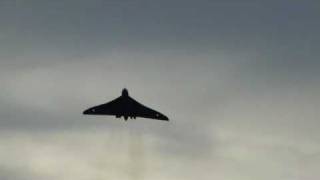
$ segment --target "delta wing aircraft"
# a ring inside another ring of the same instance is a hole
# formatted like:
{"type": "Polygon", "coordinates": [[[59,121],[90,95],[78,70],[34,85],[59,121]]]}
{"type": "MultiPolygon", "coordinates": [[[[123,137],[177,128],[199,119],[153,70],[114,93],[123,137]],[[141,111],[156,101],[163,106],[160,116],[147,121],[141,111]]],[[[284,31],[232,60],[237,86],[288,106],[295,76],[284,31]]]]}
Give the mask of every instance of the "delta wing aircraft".
{"type": "Polygon", "coordinates": [[[88,109],[83,112],[84,115],[112,115],[116,117],[117,118],[121,118],[122,116],[126,122],[128,118],[132,119],[136,119],[136,117],[148,118],[152,119],[159,120],[169,121],[168,117],[159,112],[156,111],[141,104],[129,96],[128,90],[127,89],[123,89],[122,91],[122,95],[119,97],[107,103],[92,107],[88,109]]]}

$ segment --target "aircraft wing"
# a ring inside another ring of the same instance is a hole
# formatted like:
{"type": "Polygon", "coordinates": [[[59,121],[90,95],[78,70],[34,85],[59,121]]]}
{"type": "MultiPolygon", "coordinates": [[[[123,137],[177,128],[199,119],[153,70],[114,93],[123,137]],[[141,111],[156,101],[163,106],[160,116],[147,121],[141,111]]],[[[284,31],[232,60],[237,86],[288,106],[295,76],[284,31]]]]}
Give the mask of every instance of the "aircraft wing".
{"type": "Polygon", "coordinates": [[[129,98],[130,103],[130,108],[133,114],[137,117],[149,118],[151,119],[162,120],[169,121],[168,117],[167,117],[161,113],[154,110],[150,108],[143,105],[132,98],[129,98]]]}
{"type": "Polygon", "coordinates": [[[83,114],[94,115],[115,115],[120,114],[122,113],[118,110],[122,109],[123,103],[123,99],[120,97],[117,98],[107,103],[92,107],[84,111],[83,114]]]}

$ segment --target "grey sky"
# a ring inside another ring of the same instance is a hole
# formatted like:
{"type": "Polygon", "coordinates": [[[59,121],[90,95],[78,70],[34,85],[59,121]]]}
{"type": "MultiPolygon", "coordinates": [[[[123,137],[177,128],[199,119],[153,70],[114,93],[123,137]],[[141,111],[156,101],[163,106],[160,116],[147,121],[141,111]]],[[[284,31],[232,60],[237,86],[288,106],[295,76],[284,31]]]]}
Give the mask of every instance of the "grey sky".
{"type": "Polygon", "coordinates": [[[317,169],[320,165],[319,120],[319,83],[320,4],[315,1],[188,1],[137,1],[67,0],[61,1],[37,0],[2,0],[0,5],[0,80],[2,87],[0,95],[0,160],[0,178],[7,180],[38,179],[87,179],[162,179],[281,180],[317,180],[320,176],[317,169]],[[127,87],[131,95],[139,101],[164,113],[171,119],[170,123],[140,119],[126,123],[112,117],[84,117],[80,113],[88,107],[111,100],[120,95],[122,87],[127,87]]]}

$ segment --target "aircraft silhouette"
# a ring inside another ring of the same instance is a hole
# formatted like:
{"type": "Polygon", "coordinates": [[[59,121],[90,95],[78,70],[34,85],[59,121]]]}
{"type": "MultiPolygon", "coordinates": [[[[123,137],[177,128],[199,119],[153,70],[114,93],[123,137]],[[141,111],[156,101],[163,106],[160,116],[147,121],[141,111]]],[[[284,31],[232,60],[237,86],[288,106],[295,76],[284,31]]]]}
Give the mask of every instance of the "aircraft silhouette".
{"type": "Polygon", "coordinates": [[[113,115],[117,117],[115,118],[121,118],[123,115],[125,122],[129,117],[135,119],[137,117],[147,118],[159,120],[169,121],[168,117],[159,112],[156,111],[141,104],[129,96],[128,90],[127,89],[123,89],[122,91],[122,95],[119,97],[107,103],[92,107],[88,109],[83,112],[84,115],[113,115]]]}

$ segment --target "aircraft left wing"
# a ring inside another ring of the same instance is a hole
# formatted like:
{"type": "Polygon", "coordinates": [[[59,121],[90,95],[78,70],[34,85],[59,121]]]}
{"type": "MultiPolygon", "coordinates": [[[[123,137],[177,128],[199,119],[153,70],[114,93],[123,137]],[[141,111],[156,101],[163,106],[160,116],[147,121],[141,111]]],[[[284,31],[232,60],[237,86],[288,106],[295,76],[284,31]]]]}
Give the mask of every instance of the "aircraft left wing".
{"type": "Polygon", "coordinates": [[[131,109],[132,114],[133,114],[138,117],[148,118],[152,119],[161,120],[169,121],[168,117],[159,112],[156,111],[150,108],[143,105],[132,98],[129,98],[130,109],[131,109]]]}

